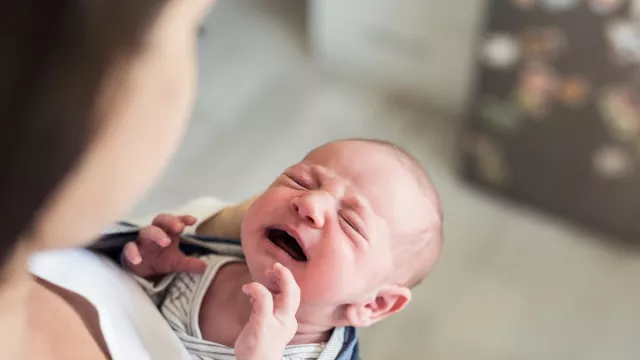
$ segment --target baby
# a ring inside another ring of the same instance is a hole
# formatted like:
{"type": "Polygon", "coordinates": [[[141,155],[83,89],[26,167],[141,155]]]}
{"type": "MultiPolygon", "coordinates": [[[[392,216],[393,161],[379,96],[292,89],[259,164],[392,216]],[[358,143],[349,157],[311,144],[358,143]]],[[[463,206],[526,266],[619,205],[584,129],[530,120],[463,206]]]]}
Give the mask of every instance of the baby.
{"type": "MultiPolygon", "coordinates": [[[[335,359],[343,344],[345,329],[367,327],[403,309],[411,299],[411,289],[427,275],[440,253],[442,217],[439,200],[435,189],[419,163],[404,150],[388,142],[376,140],[353,139],[331,142],[310,152],[303,160],[284,171],[269,188],[253,201],[242,221],[240,234],[244,259],[229,256],[211,255],[190,258],[179,251],[178,242],[185,227],[194,225],[198,219],[188,215],[177,216],[165,214],[156,217],[151,225],[142,229],[136,241],[125,245],[124,265],[132,272],[150,294],[165,293],[161,311],[193,357],[199,359],[335,359]]],[[[206,235],[207,220],[198,226],[198,234],[206,235]]]]}

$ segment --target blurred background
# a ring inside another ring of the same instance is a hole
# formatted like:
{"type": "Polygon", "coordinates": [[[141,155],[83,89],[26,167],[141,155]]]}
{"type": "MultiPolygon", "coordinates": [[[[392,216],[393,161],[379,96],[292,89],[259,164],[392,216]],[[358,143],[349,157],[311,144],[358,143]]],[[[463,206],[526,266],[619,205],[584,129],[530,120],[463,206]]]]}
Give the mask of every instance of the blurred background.
{"type": "Polygon", "coordinates": [[[361,344],[364,359],[500,360],[553,359],[635,359],[640,357],[640,153],[640,73],[635,74],[640,55],[640,37],[635,0],[222,0],[206,21],[200,39],[200,96],[184,143],[167,174],[135,211],[140,216],[176,206],[198,196],[208,195],[237,202],[263,190],[284,168],[301,159],[306,152],[329,140],[353,136],[383,138],[402,144],[426,166],[441,194],[445,211],[445,249],[443,258],[429,278],[415,292],[413,304],[403,313],[363,332],[361,344]]]}

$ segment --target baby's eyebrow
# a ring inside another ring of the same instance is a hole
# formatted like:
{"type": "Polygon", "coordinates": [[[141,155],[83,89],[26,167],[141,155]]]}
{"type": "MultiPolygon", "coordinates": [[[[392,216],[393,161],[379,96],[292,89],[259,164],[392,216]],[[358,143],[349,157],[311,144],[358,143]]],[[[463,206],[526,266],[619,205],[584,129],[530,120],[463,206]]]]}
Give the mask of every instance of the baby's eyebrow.
{"type": "Polygon", "coordinates": [[[322,167],[318,165],[308,162],[303,162],[299,164],[302,165],[308,169],[314,179],[322,179],[327,177],[327,171],[322,167]]]}

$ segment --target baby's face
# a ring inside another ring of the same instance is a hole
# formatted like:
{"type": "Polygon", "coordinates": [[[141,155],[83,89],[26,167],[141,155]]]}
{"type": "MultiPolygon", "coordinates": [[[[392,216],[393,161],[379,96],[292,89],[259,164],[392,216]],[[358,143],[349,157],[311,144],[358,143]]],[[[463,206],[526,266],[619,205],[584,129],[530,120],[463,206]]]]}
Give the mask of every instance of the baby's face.
{"type": "Polygon", "coordinates": [[[315,150],[304,160],[288,169],[257,199],[249,210],[242,227],[243,249],[253,278],[272,290],[278,289],[264,274],[278,261],[291,270],[301,289],[301,305],[298,316],[325,319],[341,305],[359,303],[374,295],[377,287],[393,269],[392,254],[393,237],[417,222],[420,211],[414,206],[417,187],[415,182],[391,152],[371,144],[360,142],[341,142],[330,144],[315,150]]]}

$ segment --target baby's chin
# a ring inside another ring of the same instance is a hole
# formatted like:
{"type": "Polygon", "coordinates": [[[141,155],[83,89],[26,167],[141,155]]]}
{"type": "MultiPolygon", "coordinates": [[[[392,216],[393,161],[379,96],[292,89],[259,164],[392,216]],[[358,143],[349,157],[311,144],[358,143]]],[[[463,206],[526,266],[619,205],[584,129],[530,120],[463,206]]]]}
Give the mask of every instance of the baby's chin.
{"type": "Polygon", "coordinates": [[[247,264],[252,281],[260,283],[273,293],[276,290],[280,288],[273,282],[269,280],[266,274],[266,271],[271,268],[272,264],[270,265],[265,262],[261,257],[251,253],[252,247],[250,246],[245,246],[243,242],[243,251],[245,255],[245,260],[247,264]]]}
{"type": "Polygon", "coordinates": [[[274,281],[268,278],[265,273],[259,274],[255,274],[250,270],[252,281],[257,282],[264,286],[268,291],[275,295],[279,294],[281,291],[280,286],[274,281]]]}

